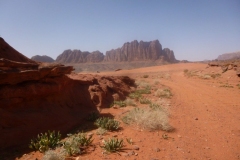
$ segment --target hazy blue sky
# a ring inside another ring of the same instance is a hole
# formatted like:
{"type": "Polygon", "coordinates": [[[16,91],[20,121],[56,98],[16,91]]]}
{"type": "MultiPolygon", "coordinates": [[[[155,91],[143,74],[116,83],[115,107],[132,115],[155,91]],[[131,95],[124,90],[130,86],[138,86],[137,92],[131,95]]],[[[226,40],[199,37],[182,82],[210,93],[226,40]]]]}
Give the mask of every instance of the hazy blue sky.
{"type": "Polygon", "coordinates": [[[48,55],[55,59],[60,54],[67,49],[79,49],[82,51],[93,51],[98,50],[104,53],[108,50],[114,49],[122,47],[123,43],[135,40],[149,41],[158,39],[164,48],[169,48],[173,50],[177,59],[197,60],[214,59],[220,54],[228,52],[240,51],[240,0],[83,0],[0,0],[0,36],[16,49],[28,57],[36,55],[48,55]]]}

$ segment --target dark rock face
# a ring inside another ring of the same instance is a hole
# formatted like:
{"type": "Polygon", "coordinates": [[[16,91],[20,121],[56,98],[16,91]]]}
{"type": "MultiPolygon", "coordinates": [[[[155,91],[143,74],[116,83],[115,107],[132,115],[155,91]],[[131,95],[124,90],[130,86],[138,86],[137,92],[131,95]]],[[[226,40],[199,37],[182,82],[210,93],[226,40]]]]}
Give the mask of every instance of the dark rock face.
{"type": "Polygon", "coordinates": [[[37,56],[33,56],[31,59],[38,62],[49,62],[47,63],[55,62],[53,61],[55,60],[50,57],[45,55],[41,56],[39,55],[35,55],[37,56]]]}
{"type": "Polygon", "coordinates": [[[163,55],[162,47],[158,40],[153,41],[149,42],[145,42],[141,41],[139,42],[136,40],[130,43],[128,42],[123,45],[122,48],[119,48],[115,50],[108,51],[106,52],[105,61],[114,61],[118,62],[127,61],[134,61],[151,60],[155,60],[159,59],[159,57],[163,55]]]}
{"type": "Polygon", "coordinates": [[[57,57],[56,62],[63,63],[78,63],[95,62],[99,62],[103,61],[104,57],[103,53],[99,52],[100,51],[95,51],[91,53],[89,52],[82,52],[79,50],[65,50],[62,54],[57,57]]]}
{"type": "Polygon", "coordinates": [[[106,52],[105,57],[102,52],[96,51],[91,53],[87,52],[82,52],[79,50],[75,50],[73,51],[69,50],[65,50],[62,54],[57,57],[56,62],[63,63],[89,63],[103,62],[101,61],[108,62],[122,62],[143,61],[151,61],[160,60],[166,62],[175,63],[176,61],[173,51],[167,48],[162,49],[162,45],[160,44],[158,40],[150,41],[151,42],[146,42],[134,40],[135,41],[124,43],[124,44],[121,48],[113,49],[109,51],[106,52]]]}
{"type": "Polygon", "coordinates": [[[220,60],[225,60],[236,59],[240,59],[240,50],[239,52],[227,53],[220,55],[219,55],[217,59],[220,60]]]}
{"type": "Polygon", "coordinates": [[[173,63],[176,62],[175,56],[173,51],[168,48],[164,48],[163,51],[163,55],[166,59],[168,61],[173,63]]]}

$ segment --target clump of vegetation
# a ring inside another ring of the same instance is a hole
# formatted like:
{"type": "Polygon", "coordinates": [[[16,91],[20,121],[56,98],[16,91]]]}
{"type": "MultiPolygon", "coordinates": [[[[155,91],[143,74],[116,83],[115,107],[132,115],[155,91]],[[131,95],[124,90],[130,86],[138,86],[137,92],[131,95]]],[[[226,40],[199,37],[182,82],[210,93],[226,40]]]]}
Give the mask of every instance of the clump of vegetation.
{"type": "Polygon", "coordinates": [[[234,88],[234,87],[228,84],[224,84],[224,85],[219,86],[221,87],[230,88],[234,88]]]}
{"type": "Polygon", "coordinates": [[[54,150],[49,150],[45,152],[43,157],[42,160],[65,160],[65,157],[63,152],[57,152],[54,150]]]}
{"type": "Polygon", "coordinates": [[[221,76],[221,74],[211,74],[210,76],[215,79],[216,78],[221,76]]]}
{"type": "Polygon", "coordinates": [[[126,138],[126,141],[131,145],[133,145],[133,140],[130,138],[126,138]]]}
{"type": "Polygon", "coordinates": [[[96,132],[97,135],[102,135],[106,134],[107,130],[102,128],[98,128],[96,132]]]}
{"type": "Polygon", "coordinates": [[[112,107],[115,105],[117,105],[121,107],[126,107],[126,102],[124,101],[115,101],[109,106],[112,107]]]}
{"type": "Polygon", "coordinates": [[[188,69],[184,69],[184,73],[186,74],[189,70],[188,69]]]}
{"type": "Polygon", "coordinates": [[[99,118],[95,121],[95,125],[104,129],[112,131],[113,130],[117,130],[119,128],[120,122],[117,121],[111,118],[107,117],[100,117],[102,118],[99,118]]]}
{"type": "Polygon", "coordinates": [[[60,132],[55,133],[55,131],[49,131],[43,134],[43,133],[38,134],[36,139],[32,139],[30,143],[29,148],[39,150],[40,152],[44,152],[50,149],[52,149],[56,147],[59,143],[61,136],[60,132]]]}
{"type": "Polygon", "coordinates": [[[143,78],[148,78],[150,76],[148,75],[143,75],[143,78]]]}
{"type": "Polygon", "coordinates": [[[70,135],[72,134],[67,135],[69,136],[63,144],[63,147],[67,153],[67,155],[71,156],[74,155],[81,154],[81,150],[80,147],[84,147],[88,146],[93,142],[92,135],[88,136],[84,133],[77,133],[79,134],[70,135]]]}
{"type": "Polygon", "coordinates": [[[159,130],[159,129],[163,130],[168,131],[172,130],[172,127],[169,125],[168,120],[168,115],[164,110],[159,107],[159,108],[152,109],[150,108],[143,109],[135,108],[122,117],[122,121],[127,124],[134,125],[135,125],[143,129],[146,129],[151,131],[154,130],[159,130]]]}
{"type": "Polygon", "coordinates": [[[135,82],[137,86],[141,88],[145,88],[150,87],[149,83],[144,81],[137,81],[135,82]]]}
{"type": "Polygon", "coordinates": [[[93,122],[97,119],[99,118],[99,113],[95,112],[91,112],[88,116],[87,120],[93,122]]]}
{"type": "Polygon", "coordinates": [[[137,100],[143,96],[141,94],[137,92],[132,92],[134,93],[130,93],[129,96],[131,99],[136,99],[137,100]]]}
{"type": "Polygon", "coordinates": [[[145,98],[140,98],[139,101],[141,104],[151,104],[151,101],[149,99],[145,98]]]}
{"type": "Polygon", "coordinates": [[[240,90],[240,84],[237,84],[237,85],[240,90]]]}
{"type": "Polygon", "coordinates": [[[129,106],[136,106],[135,102],[131,99],[127,98],[125,101],[126,105],[129,106]]]}
{"type": "Polygon", "coordinates": [[[154,85],[157,85],[161,82],[158,81],[154,81],[154,85]]]}
{"type": "Polygon", "coordinates": [[[110,139],[109,139],[103,142],[104,143],[102,147],[105,151],[110,152],[116,152],[120,151],[123,147],[123,141],[122,139],[112,138],[110,139]]]}
{"type": "Polygon", "coordinates": [[[158,89],[154,94],[155,96],[160,97],[170,98],[172,95],[171,91],[168,89],[158,89]]]}

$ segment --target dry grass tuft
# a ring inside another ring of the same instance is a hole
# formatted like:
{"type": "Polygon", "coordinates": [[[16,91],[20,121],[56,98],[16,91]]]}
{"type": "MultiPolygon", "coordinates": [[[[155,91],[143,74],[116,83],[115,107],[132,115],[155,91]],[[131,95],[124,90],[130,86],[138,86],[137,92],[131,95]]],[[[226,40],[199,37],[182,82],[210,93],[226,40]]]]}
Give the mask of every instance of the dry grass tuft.
{"type": "Polygon", "coordinates": [[[127,124],[133,125],[137,125],[140,128],[152,131],[155,130],[159,130],[170,131],[173,129],[169,124],[168,119],[168,115],[164,110],[159,107],[160,108],[156,108],[152,109],[150,108],[142,109],[136,108],[127,113],[126,115],[122,117],[122,121],[127,124]]]}
{"type": "Polygon", "coordinates": [[[168,89],[158,89],[154,94],[155,96],[160,97],[170,98],[172,95],[171,91],[168,89]]]}

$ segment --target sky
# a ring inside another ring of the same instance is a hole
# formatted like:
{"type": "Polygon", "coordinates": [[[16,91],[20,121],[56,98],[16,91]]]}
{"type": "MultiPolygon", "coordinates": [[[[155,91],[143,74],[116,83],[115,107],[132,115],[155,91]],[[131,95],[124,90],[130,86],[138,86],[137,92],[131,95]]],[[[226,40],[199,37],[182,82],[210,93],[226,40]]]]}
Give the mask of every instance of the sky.
{"type": "Polygon", "coordinates": [[[66,49],[77,49],[90,52],[98,50],[103,53],[109,50],[119,48],[126,42],[130,42],[134,40],[152,41],[158,39],[163,48],[169,48],[174,51],[175,57],[180,60],[186,60],[195,61],[216,59],[220,54],[238,51],[240,51],[240,0],[0,0],[0,37],[4,38],[7,43],[26,56],[30,58],[35,55],[47,55],[55,59],[59,55],[66,49]]]}

